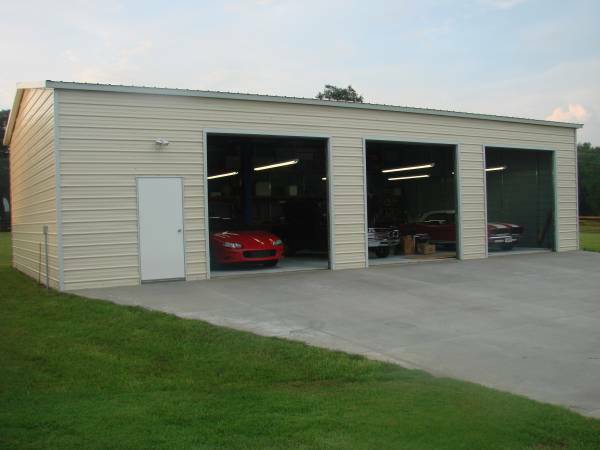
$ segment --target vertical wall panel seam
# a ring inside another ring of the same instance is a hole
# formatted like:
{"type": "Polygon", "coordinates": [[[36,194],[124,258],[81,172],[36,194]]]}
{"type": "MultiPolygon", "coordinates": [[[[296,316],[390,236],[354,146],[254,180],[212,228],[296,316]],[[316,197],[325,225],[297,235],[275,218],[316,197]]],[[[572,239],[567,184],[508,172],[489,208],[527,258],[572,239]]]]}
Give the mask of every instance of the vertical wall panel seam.
{"type": "Polygon", "coordinates": [[[202,151],[203,177],[202,184],[204,205],[203,212],[204,216],[205,256],[205,267],[206,279],[211,279],[210,247],[210,232],[209,225],[210,227],[208,198],[208,172],[207,168],[208,152],[208,144],[207,140],[208,132],[204,128],[203,133],[202,151]]]}
{"type": "Polygon", "coordinates": [[[330,270],[336,270],[336,248],[335,237],[336,227],[335,204],[334,170],[333,144],[331,134],[327,139],[326,151],[327,165],[328,201],[328,209],[329,221],[328,225],[329,243],[329,266],[330,270]]]}
{"type": "MultiPolygon", "coordinates": [[[[173,178],[180,178],[181,188],[181,227],[183,240],[182,244],[183,258],[183,264],[184,280],[188,281],[188,261],[189,257],[187,255],[186,225],[186,219],[185,196],[186,189],[185,186],[185,177],[182,175],[178,177],[173,178]]],[[[139,222],[139,212],[138,214],[138,224],[139,222]]]]}
{"type": "Polygon", "coordinates": [[[59,103],[59,90],[53,90],[53,104],[54,138],[55,174],[55,180],[56,186],[55,190],[56,202],[56,214],[55,218],[56,222],[56,247],[59,269],[59,291],[64,291],[65,284],[64,275],[64,260],[63,241],[62,218],[61,178],[60,138],[60,129],[59,116],[60,112],[59,103]]]}
{"type": "Polygon", "coordinates": [[[141,256],[140,233],[140,223],[139,216],[140,206],[139,197],[139,177],[135,177],[135,196],[136,206],[135,210],[136,224],[136,242],[137,252],[138,274],[138,284],[142,284],[142,277],[141,256]]]}
{"type": "Polygon", "coordinates": [[[365,268],[369,268],[369,258],[368,235],[368,198],[367,175],[367,168],[366,149],[367,141],[363,136],[362,141],[362,147],[363,169],[363,197],[364,225],[365,241],[364,245],[365,249],[365,268]]]}
{"type": "Polygon", "coordinates": [[[486,145],[482,145],[482,179],[483,183],[482,185],[483,191],[484,213],[484,254],[485,259],[489,257],[489,250],[488,245],[489,239],[488,232],[488,216],[487,193],[487,175],[486,168],[487,164],[486,159],[486,145]]]}
{"type": "Polygon", "coordinates": [[[462,157],[462,146],[458,143],[455,147],[455,165],[454,169],[455,173],[455,178],[454,183],[456,191],[455,197],[457,202],[456,208],[455,230],[456,228],[456,237],[457,244],[456,244],[457,255],[456,255],[459,260],[463,260],[464,256],[463,235],[464,234],[463,229],[464,224],[462,216],[462,199],[461,166],[460,161],[462,157]]]}
{"type": "MultiPolygon", "coordinates": [[[[580,223],[579,216],[580,212],[579,207],[579,180],[578,157],[577,134],[577,130],[574,128],[573,133],[574,148],[575,160],[575,175],[576,197],[576,250],[580,250],[580,223]]],[[[555,187],[555,192],[557,189],[555,187]]]]}
{"type": "Polygon", "coordinates": [[[559,191],[558,157],[557,151],[553,149],[552,154],[552,165],[553,177],[552,175],[553,185],[554,217],[553,216],[554,226],[554,252],[561,252],[560,245],[561,230],[560,227],[560,213],[559,208],[561,195],[559,191]]]}

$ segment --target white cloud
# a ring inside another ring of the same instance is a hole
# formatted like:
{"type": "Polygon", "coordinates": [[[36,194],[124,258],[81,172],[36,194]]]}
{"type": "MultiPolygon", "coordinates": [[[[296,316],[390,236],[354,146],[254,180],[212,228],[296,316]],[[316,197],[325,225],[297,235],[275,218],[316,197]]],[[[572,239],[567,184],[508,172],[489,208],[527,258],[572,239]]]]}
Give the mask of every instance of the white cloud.
{"type": "Polygon", "coordinates": [[[553,110],[552,114],[551,114],[545,118],[548,120],[564,122],[583,122],[587,120],[590,115],[588,111],[580,104],[569,104],[567,108],[558,107],[553,110]]]}

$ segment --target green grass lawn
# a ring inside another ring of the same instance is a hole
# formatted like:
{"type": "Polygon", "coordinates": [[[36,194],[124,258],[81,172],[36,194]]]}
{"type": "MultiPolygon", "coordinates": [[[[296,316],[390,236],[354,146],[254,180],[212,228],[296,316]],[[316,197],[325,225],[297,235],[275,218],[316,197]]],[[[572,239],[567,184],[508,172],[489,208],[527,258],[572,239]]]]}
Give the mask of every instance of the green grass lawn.
{"type": "Polygon", "coordinates": [[[280,339],[266,338],[155,312],[45,291],[33,281],[9,267],[8,234],[0,235],[0,447],[5,448],[274,448],[365,448],[530,449],[600,448],[600,421],[582,417],[565,409],[456,380],[436,378],[425,373],[338,352],[328,351],[280,339]]]}
{"type": "Polygon", "coordinates": [[[600,221],[585,220],[581,220],[580,225],[580,244],[582,250],[600,252],[600,221]]]}

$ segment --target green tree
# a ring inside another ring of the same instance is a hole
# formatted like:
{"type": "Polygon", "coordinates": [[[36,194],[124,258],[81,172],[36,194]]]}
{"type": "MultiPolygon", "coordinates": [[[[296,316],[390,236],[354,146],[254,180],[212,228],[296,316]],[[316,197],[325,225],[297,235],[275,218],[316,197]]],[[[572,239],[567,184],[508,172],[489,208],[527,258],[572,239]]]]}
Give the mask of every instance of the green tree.
{"type": "Polygon", "coordinates": [[[594,147],[589,143],[578,144],[578,164],[579,186],[579,211],[580,215],[589,215],[600,216],[600,147],[594,147]]]}
{"type": "Polygon", "coordinates": [[[9,174],[9,157],[8,148],[3,145],[3,141],[5,129],[10,111],[8,110],[0,110],[0,231],[4,231],[9,228],[10,213],[4,210],[3,198],[10,199],[9,174]]]}
{"type": "Polygon", "coordinates": [[[363,96],[358,94],[350,84],[347,88],[342,88],[332,85],[326,84],[323,92],[319,92],[316,96],[317,99],[324,100],[343,101],[350,102],[363,103],[363,96]]]}
{"type": "Polygon", "coordinates": [[[4,146],[3,141],[4,135],[10,112],[10,110],[0,110],[0,157],[6,157],[8,154],[8,147],[4,146]]]}

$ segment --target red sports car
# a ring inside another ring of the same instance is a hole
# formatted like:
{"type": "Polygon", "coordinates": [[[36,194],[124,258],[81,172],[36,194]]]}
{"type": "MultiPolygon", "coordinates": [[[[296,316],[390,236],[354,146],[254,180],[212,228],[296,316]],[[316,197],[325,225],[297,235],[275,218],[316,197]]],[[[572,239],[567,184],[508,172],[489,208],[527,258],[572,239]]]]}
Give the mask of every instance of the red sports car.
{"type": "MultiPolygon", "coordinates": [[[[283,258],[283,252],[284,248],[282,240],[277,236],[268,232],[257,230],[245,230],[235,227],[229,228],[233,231],[221,231],[211,232],[210,239],[211,261],[219,265],[224,265],[244,263],[249,263],[260,264],[269,267],[277,265],[278,261],[283,258]]],[[[211,224],[215,222],[211,217],[211,224]]]]}
{"type": "MultiPolygon", "coordinates": [[[[418,222],[406,225],[401,230],[405,233],[426,235],[433,243],[440,244],[456,244],[456,231],[455,210],[444,210],[442,211],[432,211],[424,214],[418,222]]],[[[488,234],[488,245],[500,247],[505,250],[510,250],[521,237],[524,231],[524,226],[507,223],[500,223],[490,222],[487,224],[488,234]]]]}

